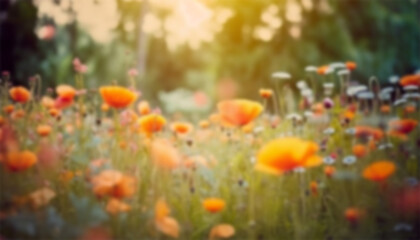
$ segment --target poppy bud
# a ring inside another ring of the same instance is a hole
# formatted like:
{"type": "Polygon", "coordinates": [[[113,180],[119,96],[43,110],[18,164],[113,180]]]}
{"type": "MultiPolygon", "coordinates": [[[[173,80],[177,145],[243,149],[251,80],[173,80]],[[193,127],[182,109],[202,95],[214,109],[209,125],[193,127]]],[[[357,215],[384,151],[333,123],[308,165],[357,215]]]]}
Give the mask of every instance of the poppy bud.
{"type": "Polygon", "coordinates": [[[318,183],[315,181],[311,181],[310,184],[310,189],[313,196],[317,196],[318,194],[318,183]]]}
{"type": "Polygon", "coordinates": [[[324,168],[324,172],[327,177],[332,177],[333,173],[334,174],[336,170],[333,166],[327,166],[324,168]]]}
{"type": "Polygon", "coordinates": [[[362,213],[359,209],[354,207],[349,207],[351,208],[347,208],[344,213],[346,220],[350,222],[352,225],[356,225],[359,222],[362,215],[362,213]]]}

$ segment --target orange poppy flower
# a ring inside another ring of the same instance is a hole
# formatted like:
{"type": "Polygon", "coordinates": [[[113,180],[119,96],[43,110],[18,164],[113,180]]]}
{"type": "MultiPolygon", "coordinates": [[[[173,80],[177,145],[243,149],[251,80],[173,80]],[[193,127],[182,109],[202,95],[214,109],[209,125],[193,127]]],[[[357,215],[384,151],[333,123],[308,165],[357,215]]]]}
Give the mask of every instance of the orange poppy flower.
{"type": "Polygon", "coordinates": [[[135,190],[135,179],[132,177],[123,175],[121,179],[114,187],[111,195],[117,198],[121,198],[130,197],[134,194],[135,190]]]}
{"type": "Polygon", "coordinates": [[[142,115],[146,115],[150,113],[151,111],[149,103],[146,101],[142,101],[138,103],[137,108],[140,114],[142,115]]]}
{"type": "Polygon", "coordinates": [[[358,137],[372,137],[376,140],[379,140],[383,138],[384,134],[382,130],[378,128],[375,128],[367,126],[356,126],[355,129],[355,136],[358,137]]]}
{"type": "Polygon", "coordinates": [[[76,91],[72,86],[68,85],[60,85],[56,87],[56,92],[59,97],[63,99],[67,99],[68,100],[73,99],[76,94],[76,91]]]}
{"type": "Polygon", "coordinates": [[[413,74],[411,75],[407,75],[403,76],[400,80],[400,85],[405,86],[411,85],[415,85],[420,86],[420,74],[413,74]]]}
{"type": "Polygon", "coordinates": [[[316,155],[319,146],[314,142],[306,141],[293,137],[287,137],[273,140],[261,148],[258,154],[257,159],[256,169],[262,171],[273,174],[280,174],[284,172],[292,170],[297,167],[311,167],[320,165],[322,161],[321,157],[316,155]]]}
{"type": "Polygon", "coordinates": [[[24,117],[25,115],[25,111],[22,109],[18,109],[12,113],[11,118],[14,119],[19,119],[24,117]]]}
{"type": "MultiPolygon", "coordinates": [[[[6,121],[3,116],[0,116],[0,127],[3,126],[3,125],[6,121]]],[[[1,139],[1,138],[0,137],[0,139],[1,139]]]]}
{"type": "Polygon", "coordinates": [[[3,111],[8,114],[12,113],[14,110],[14,105],[10,105],[12,104],[8,105],[4,107],[3,106],[3,111]]]}
{"type": "Polygon", "coordinates": [[[356,63],[351,61],[347,61],[345,64],[347,69],[351,71],[355,70],[357,66],[357,65],[356,63]]]}
{"type": "Polygon", "coordinates": [[[312,110],[315,115],[319,115],[318,116],[323,114],[324,112],[324,107],[322,103],[317,103],[312,106],[312,110]]]}
{"type": "Polygon", "coordinates": [[[129,211],[131,209],[130,205],[127,204],[115,198],[111,198],[108,202],[106,206],[106,211],[111,214],[113,215],[117,215],[116,214],[129,211]]]}
{"type": "Polygon", "coordinates": [[[101,87],[99,90],[102,97],[105,102],[110,106],[116,108],[122,108],[126,107],[136,100],[137,96],[134,92],[126,88],[117,86],[104,86],[106,87],[101,87]]]}
{"type": "Polygon", "coordinates": [[[346,110],[343,115],[344,118],[350,121],[354,119],[355,115],[355,112],[348,110],[346,110]]]}
{"type": "Polygon", "coordinates": [[[130,197],[134,194],[135,190],[135,178],[123,175],[121,172],[114,170],[104,170],[99,174],[92,178],[93,191],[97,196],[102,197],[108,195],[116,198],[120,198],[130,197]]]}
{"type": "Polygon", "coordinates": [[[387,114],[391,112],[391,109],[389,105],[384,104],[384,106],[383,104],[380,108],[380,112],[385,113],[383,114],[387,114]]]}
{"type": "Polygon", "coordinates": [[[101,106],[101,111],[106,112],[109,110],[109,105],[105,103],[104,102],[101,106]]]}
{"type": "Polygon", "coordinates": [[[51,131],[51,127],[48,125],[39,125],[37,128],[37,133],[41,136],[47,136],[49,135],[51,131]]]}
{"type": "Polygon", "coordinates": [[[24,151],[18,152],[16,151],[10,152],[6,154],[6,158],[4,162],[9,170],[17,172],[19,171],[23,171],[33,166],[37,161],[37,156],[33,153],[30,151],[24,151]]]}
{"type": "Polygon", "coordinates": [[[319,75],[325,75],[328,70],[329,70],[329,66],[327,65],[323,65],[325,66],[318,67],[317,72],[319,75]]]}
{"type": "Polygon", "coordinates": [[[120,141],[119,145],[121,149],[126,149],[127,145],[127,142],[123,140],[121,141],[120,141]]]}
{"type": "Polygon", "coordinates": [[[161,131],[166,122],[165,118],[160,115],[156,114],[148,114],[148,115],[140,117],[138,121],[138,123],[140,127],[140,131],[144,133],[148,136],[151,136],[153,133],[161,131]]]}
{"type": "Polygon", "coordinates": [[[177,221],[173,218],[169,216],[170,212],[170,209],[165,200],[161,199],[159,199],[156,204],[155,207],[155,225],[158,230],[167,235],[176,238],[179,236],[179,225],[177,221]]]}
{"type": "Polygon", "coordinates": [[[209,127],[210,123],[210,122],[206,120],[203,120],[199,122],[199,126],[204,129],[209,127]]]}
{"type": "Polygon", "coordinates": [[[203,203],[202,203],[205,210],[212,213],[216,213],[224,209],[226,204],[224,200],[219,198],[208,198],[204,200],[203,203]]]}
{"type": "Polygon", "coordinates": [[[55,108],[51,108],[49,111],[49,114],[53,117],[58,117],[56,116],[60,115],[60,111],[59,110],[55,108]]]}
{"type": "Polygon", "coordinates": [[[324,172],[327,177],[332,177],[332,174],[333,176],[336,170],[335,167],[331,166],[327,166],[324,168],[324,172]]]}
{"type": "Polygon", "coordinates": [[[172,169],[176,168],[180,165],[181,161],[181,159],[180,155],[178,151],[175,147],[170,144],[170,142],[164,139],[157,139],[152,142],[150,148],[151,159],[153,160],[156,165],[164,169],[172,169]]]}
{"type": "Polygon", "coordinates": [[[232,225],[228,224],[219,224],[215,226],[210,230],[209,239],[211,240],[219,238],[228,238],[232,237],[235,233],[235,229],[232,225]]]}
{"type": "Polygon", "coordinates": [[[64,183],[67,184],[73,179],[75,175],[73,171],[68,170],[64,170],[64,171],[60,173],[59,180],[64,183]]]}
{"type": "Polygon", "coordinates": [[[416,112],[416,107],[412,105],[408,105],[410,106],[406,106],[404,109],[404,111],[407,115],[408,114],[416,112]]]}
{"type": "Polygon", "coordinates": [[[215,124],[220,123],[221,116],[219,115],[221,114],[215,113],[214,113],[209,116],[209,120],[210,122],[215,124]]]}
{"type": "Polygon", "coordinates": [[[72,105],[74,101],[74,96],[76,95],[76,91],[72,86],[68,85],[60,85],[58,86],[57,86],[56,90],[58,97],[55,99],[54,106],[55,107],[59,109],[63,109],[68,107],[72,105]]]}
{"type": "Polygon", "coordinates": [[[368,152],[368,151],[367,147],[361,144],[357,144],[353,146],[352,151],[355,156],[359,158],[361,158],[365,156],[368,152]]]}
{"type": "Polygon", "coordinates": [[[12,87],[9,91],[10,96],[13,100],[17,102],[24,103],[28,101],[31,97],[31,94],[29,90],[23,87],[19,87],[21,86],[17,87],[12,87]]]}
{"type": "Polygon", "coordinates": [[[170,127],[173,132],[178,134],[183,135],[190,133],[193,130],[193,126],[191,124],[184,122],[173,122],[170,127]]]}
{"type": "Polygon", "coordinates": [[[73,98],[67,98],[57,97],[54,102],[54,107],[58,109],[64,109],[72,105],[74,102],[73,98]]]}
{"type": "Polygon", "coordinates": [[[398,120],[390,121],[389,124],[391,131],[397,132],[403,134],[408,134],[414,130],[417,126],[418,125],[418,121],[413,119],[400,119],[402,120],[398,120]]]}
{"type": "Polygon", "coordinates": [[[390,131],[386,134],[389,134],[387,135],[393,138],[396,138],[402,141],[407,141],[408,139],[408,138],[407,134],[402,133],[398,131],[394,131],[392,130],[390,131]]]}
{"type": "Polygon", "coordinates": [[[155,207],[155,219],[161,219],[166,217],[169,216],[170,210],[165,200],[163,199],[159,199],[156,204],[155,207]]]}
{"type": "Polygon", "coordinates": [[[41,103],[44,107],[49,109],[50,108],[54,107],[55,103],[53,99],[51,97],[46,96],[42,97],[41,102],[41,103]]]}
{"type": "Polygon", "coordinates": [[[273,95],[273,91],[270,89],[260,89],[259,92],[260,96],[263,98],[267,99],[271,97],[273,95]]]}
{"type": "Polygon", "coordinates": [[[420,212],[420,185],[418,184],[415,186],[405,187],[400,190],[394,194],[393,195],[392,200],[392,204],[395,210],[400,213],[403,213],[415,216],[419,216],[420,212]]]}
{"type": "Polygon", "coordinates": [[[212,113],[209,117],[209,119],[210,123],[214,124],[218,124],[222,121],[220,120],[221,118],[219,113],[212,113]]]}
{"type": "Polygon", "coordinates": [[[263,108],[261,104],[257,102],[248,100],[240,99],[233,100],[228,100],[222,101],[218,103],[218,108],[220,115],[221,119],[229,124],[237,126],[243,126],[249,123],[255,119],[262,112],[263,108]]]}
{"type": "Polygon", "coordinates": [[[374,181],[380,182],[385,180],[393,174],[396,168],[394,163],[390,161],[384,160],[380,161],[378,161],[371,164],[364,169],[363,173],[363,177],[369,180],[374,181]]]}
{"type": "Polygon", "coordinates": [[[345,119],[345,120],[349,121],[353,120],[356,114],[355,111],[353,111],[348,109],[346,110],[345,110],[343,114],[342,113],[341,118],[345,119]]]}

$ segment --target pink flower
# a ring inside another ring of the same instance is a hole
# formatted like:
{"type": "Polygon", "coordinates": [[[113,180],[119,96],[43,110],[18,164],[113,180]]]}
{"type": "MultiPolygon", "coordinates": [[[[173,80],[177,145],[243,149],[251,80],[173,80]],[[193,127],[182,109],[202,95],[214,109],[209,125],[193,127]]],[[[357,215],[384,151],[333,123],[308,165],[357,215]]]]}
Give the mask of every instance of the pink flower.
{"type": "Polygon", "coordinates": [[[75,58],[72,63],[73,63],[73,66],[77,66],[81,65],[81,62],[79,58],[75,58]]]}
{"type": "Polygon", "coordinates": [[[217,85],[217,93],[220,100],[231,99],[235,97],[237,95],[239,88],[238,84],[233,79],[229,78],[223,78],[217,85]]]}
{"type": "Polygon", "coordinates": [[[83,65],[78,66],[78,68],[76,68],[76,71],[80,73],[84,73],[87,72],[87,66],[82,64],[83,65]]]}
{"type": "Polygon", "coordinates": [[[63,149],[60,148],[59,145],[54,145],[47,142],[41,142],[37,155],[38,156],[39,164],[43,166],[43,167],[52,168],[56,167],[60,162],[61,156],[62,158],[63,149]]]}
{"type": "Polygon", "coordinates": [[[120,113],[120,122],[122,126],[124,126],[128,125],[132,123],[137,119],[137,115],[136,114],[133,110],[129,109],[125,110],[120,113]]]}
{"type": "Polygon", "coordinates": [[[68,107],[72,105],[74,101],[73,102],[73,98],[68,98],[58,97],[55,99],[54,106],[59,109],[63,109],[68,107]]]}
{"type": "Polygon", "coordinates": [[[152,113],[158,114],[161,114],[162,112],[160,108],[158,107],[154,109],[153,108],[152,113]]]}
{"type": "Polygon", "coordinates": [[[202,106],[206,105],[208,101],[208,97],[207,96],[204,92],[200,91],[196,91],[194,94],[194,101],[198,106],[202,106]]]}
{"type": "Polygon", "coordinates": [[[131,77],[139,76],[137,75],[139,74],[137,69],[133,68],[131,68],[130,70],[129,68],[128,75],[131,77]]]}
{"type": "Polygon", "coordinates": [[[83,73],[87,72],[87,66],[80,61],[79,58],[75,58],[73,61],[73,66],[75,71],[79,73],[83,73]]]}
{"type": "Polygon", "coordinates": [[[43,40],[50,40],[54,38],[56,30],[54,26],[52,25],[46,25],[44,26],[43,26],[39,29],[38,34],[39,38],[43,40]]]}
{"type": "Polygon", "coordinates": [[[28,81],[32,83],[33,83],[37,80],[35,76],[32,76],[28,78],[28,81]]]}
{"type": "Polygon", "coordinates": [[[129,87],[129,88],[137,97],[138,98],[142,95],[141,91],[137,90],[133,87],[129,87]]]}
{"type": "Polygon", "coordinates": [[[84,95],[88,92],[87,91],[86,89],[79,89],[81,90],[76,90],[76,94],[77,96],[84,95]]]}

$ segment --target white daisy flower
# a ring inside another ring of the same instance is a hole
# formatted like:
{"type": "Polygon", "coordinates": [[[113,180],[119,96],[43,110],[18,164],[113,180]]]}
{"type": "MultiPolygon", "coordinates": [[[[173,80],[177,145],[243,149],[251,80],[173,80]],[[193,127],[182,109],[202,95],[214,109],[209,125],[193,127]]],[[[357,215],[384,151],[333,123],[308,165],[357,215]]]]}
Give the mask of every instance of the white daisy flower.
{"type": "Polygon", "coordinates": [[[347,165],[351,165],[355,163],[357,159],[356,158],[356,157],[352,155],[349,155],[343,158],[343,163],[347,165]]]}

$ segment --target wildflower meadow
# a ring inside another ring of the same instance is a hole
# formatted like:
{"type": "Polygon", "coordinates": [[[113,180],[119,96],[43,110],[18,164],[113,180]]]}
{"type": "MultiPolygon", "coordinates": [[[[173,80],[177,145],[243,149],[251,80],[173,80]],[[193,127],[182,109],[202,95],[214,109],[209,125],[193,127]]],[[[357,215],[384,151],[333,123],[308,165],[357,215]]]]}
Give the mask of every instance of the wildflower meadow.
{"type": "MultiPolygon", "coordinates": [[[[197,85],[193,93],[183,89],[176,92],[162,91],[182,83],[161,84],[149,80],[160,75],[143,75],[149,68],[115,61],[115,67],[124,68],[124,73],[116,78],[94,81],[95,72],[107,71],[88,61],[89,54],[96,55],[99,49],[83,52],[69,59],[59,57],[60,51],[68,51],[59,47],[55,55],[45,55],[61,66],[40,63],[44,68],[24,81],[19,80],[19,69],[29,69],[28,65],[16,63],[15,72],[2,68],[0,87],[0,240],[29,239],[87,240],[170,239],[377,239],[420,239],[420,64],[412,71],[398,69],[399,75],[367,72],[363,60],[349,57],[335,61],[319,61],[288,71],[287,64],[276,63],[276,69],[264,75],[258,87],[251,81],[238,84],[230,78],[220,80],[212,96],[205,82],[197,85]],[[60,68],[53,79],[50,74],[60,68]]],[[[212,1],[186,0],[179,10],[202,25],[212,1]]],[[[42,44],[49,44],[65,35],[65,27],[48,24],[38,34],[42,44]]],[[[274,3],[261,19],[275,25],[277,9],[274,3]]],[[[182,58],[171,60],[167,57],[169,63],[193,66],[182,58]]],[[[145,1],[151,12],[155,6],[153,1],[145,1]]],[[[232,71],[229,76],[241,77],[241,71],[232,71]]],[[[169,68],[160,68],[161,72],[177,74],[169,68]]],[[[335,5],[333,0],[330,9],[346,12],[335,5]]],[[[225,75],[212,73],[207,78],[219,78],[225,75]]],[[[41,3],[37,3],[38,12],[46,11],[41,3]]],[[[304,7],[313,1],[296,1],[304,7]]],[[[114,61],[109,54],[99,58],[114,61]]],[[[201,77],[189,72],[193,79],[201,77]]],[[[99,33],[86,31],[94,37],[99,33]]],[[[265,69],[262,63],[255,63],[260,68],[265,69]]]]}

